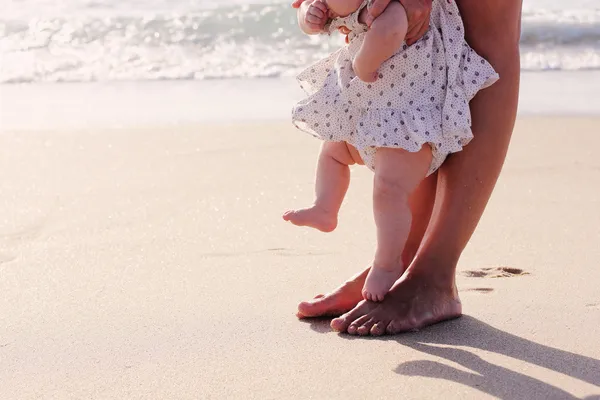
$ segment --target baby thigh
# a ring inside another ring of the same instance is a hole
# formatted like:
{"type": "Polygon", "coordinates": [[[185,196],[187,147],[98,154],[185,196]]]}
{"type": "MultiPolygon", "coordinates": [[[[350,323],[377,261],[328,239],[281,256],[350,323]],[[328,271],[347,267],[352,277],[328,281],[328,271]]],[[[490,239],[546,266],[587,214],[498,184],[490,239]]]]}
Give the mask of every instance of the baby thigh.
{"type": "Polygon", "coordinates": [[[408,202],[408,197],[415,191],[418,186],[426,177],[432,161],[432,151],[430,145],[424,145],[420,151],[413,153],[402,149],[394,148],[378,148],[375,155],[374,198],[382,200],[393,198],[396,201],[404,201],[408,202]]]}
{"type": "Polygon", "coordinates": [[[358,150],[353,146],[346,142],[329,142],[325,141],[321,149],[321,155],[328,156],[334,159],[340,163],[344,165],[352,165],[356,164],[360,165],[364,165],[363,160],[358,150]]]}

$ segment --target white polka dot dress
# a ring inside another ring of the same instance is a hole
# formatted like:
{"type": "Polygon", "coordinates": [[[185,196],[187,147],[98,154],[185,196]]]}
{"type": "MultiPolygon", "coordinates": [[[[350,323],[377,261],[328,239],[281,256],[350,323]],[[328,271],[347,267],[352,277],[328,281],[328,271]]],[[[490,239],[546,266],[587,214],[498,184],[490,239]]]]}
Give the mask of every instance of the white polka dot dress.
{"type": "Polygon", "coordinates": [[[347,17],[334,19],[328,27],[328,32],[335,32],[341,25],[350,29],[350,43],[307,69],[297,77],[308,96],[292,109],[292,119],[295,126],[322,140],[338,142],[345,141],[357,148],[367,166],[374,170],[375,149],[382,147],[401,148],[411,152],[418,152],[424,144],[429,144],[434,152],[429,174],[437,170],[449,154],[460,151],[472,138],[469,102],[477,92],[493,84],[499,77],[489,63],[475,52],[465,41],[463,23],[455,1],[434,0],[429,31],[416,43],[409,47],[405,45],[379,68],[379,79],[372,83],[362,82],[353,72],[352,61],[364,39],[367,28],[358,22],[359,11],[368,4],[365,0],[358,11],[347,17]]]}

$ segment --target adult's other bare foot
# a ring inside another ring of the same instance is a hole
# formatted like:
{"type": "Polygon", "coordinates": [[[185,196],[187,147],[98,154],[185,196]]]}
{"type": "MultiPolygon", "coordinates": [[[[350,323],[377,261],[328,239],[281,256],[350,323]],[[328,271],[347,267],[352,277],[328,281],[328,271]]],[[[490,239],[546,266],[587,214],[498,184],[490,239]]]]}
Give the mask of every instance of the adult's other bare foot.
{"type": "Polygon", "coordinates": [[[332,321],[330,326],[337,331],[361,336],[372,335],[377,336],[417,330],[439,322],[459,317],[463,311],[454,280],[453,274],[442,277],[433,269],[421,270],[409,268],[386,296],[383,302],[377,303],[366,301],[362,301],[350,311],[332,321]]]}
{"type": "Polygon", "coordinates": [[[353,277],[333,291],[325,295],[319,295],[312,300],[299,303],[297,315],[299,319],[316,317],[339,316],[354,308],[363,298],[362,293],[363,286],[370,268],[366,268],[368,269],[353,277]]]}

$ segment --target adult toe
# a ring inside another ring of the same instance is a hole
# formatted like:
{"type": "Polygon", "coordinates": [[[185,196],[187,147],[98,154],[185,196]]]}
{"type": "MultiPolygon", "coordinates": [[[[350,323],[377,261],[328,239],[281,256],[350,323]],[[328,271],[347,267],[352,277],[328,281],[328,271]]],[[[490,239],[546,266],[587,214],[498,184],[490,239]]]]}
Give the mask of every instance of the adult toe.
{"type": "Polygon", "coordinates": [[[364,322],[358,327],[357,332],[360,336],[365,336],[369,335],[373,326],[377,321],[377,320],[373,318],[370,318],[364,322]]]}
{"type": "Polygon", "coordinates": [[[376,321],[378,322],[374,323],[370,330],[370,334],[374,336],[381,336],[385,334],[386,334],[386,329],[389,323],[389,321],[376,321]]]}
{"type": "Polygon", "coordinates": [[[348,334],[354,335],[358,334],[358,329],[364,324],[371,319],[371,316],[367,315],[363,315],[355,320],[348,326],[347,331],[348,334]]]}
{"type": "Polygon", "coordinates": [[[368,313],[368,303],[365,301],[361,301],[355,308],[339,317],[332,320],[331,323],[331,328],[339,332],[346,332],[349,326],[355,321],[368,313]]]}
{"type": "Polygon", "coordinates": [[[326,301],[324,301],[324,295],[320,294],[310,301],[306,301],[302,302],[298,305],[298,309],[297,316],[300,318],[308,318],[318,316],[320,316],[325,308],[327,308],[326,301]]]}

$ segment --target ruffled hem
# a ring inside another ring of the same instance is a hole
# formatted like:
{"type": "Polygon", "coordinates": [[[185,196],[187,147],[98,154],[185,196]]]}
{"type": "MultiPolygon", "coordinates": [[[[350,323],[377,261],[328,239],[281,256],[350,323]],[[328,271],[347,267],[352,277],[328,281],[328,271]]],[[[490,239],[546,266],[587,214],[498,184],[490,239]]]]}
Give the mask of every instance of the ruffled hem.
{"type": "Polygon", "coordinates": [[[356,78],[352,68],[350,50],[350,46],[354,47],[353,43],[340,49],[339,49],[327,57],[315,63],[300,73],[296,78],[300,86],[308,96],[312,96],[330,85],[335,85],[342,86],[344,82],[349,82],[356,78]]]}
{"type": "Polygon", "coordinates": [[[500,78],[488,61],[475,52],[469,45],[465,43],[462,50],[459,63],[453,79],[449,79],[449,89],[459,93],[459,96],[464,95],[464,99],[467,103],[471,101],[476,94],[480,91],[487,88],[495,83],[500,78]]]}
{"type": "MultiPolygon", "coordinates": [[[[358,112],[350,105],[342,103],[341,107],[346,117],[342,118],[329,114],[325,114],[322,122],[315,122],[311,125],[306,119],[302,118],[293,120],[295,126],[317,138],[326,141],[338,142],[345,141],[357,148],[366,164],[370,169],[374,169],[374,155],[377,148],[400,148],[410,152],[418,152],[426,143],[432,147],[433,158],[428,175],[435,172],[442,164],[448,154],[461,151],[473,138],[470,127],[464,124],[455,126],[450,130],[443,131],[442,111],[440,106],[427,105],[416,107],[411,110],[379,109],[371,109],[358,112]]],[[[295,114],[300,114],[305,110],[300,106],[295,109],[295,114]]]]}

